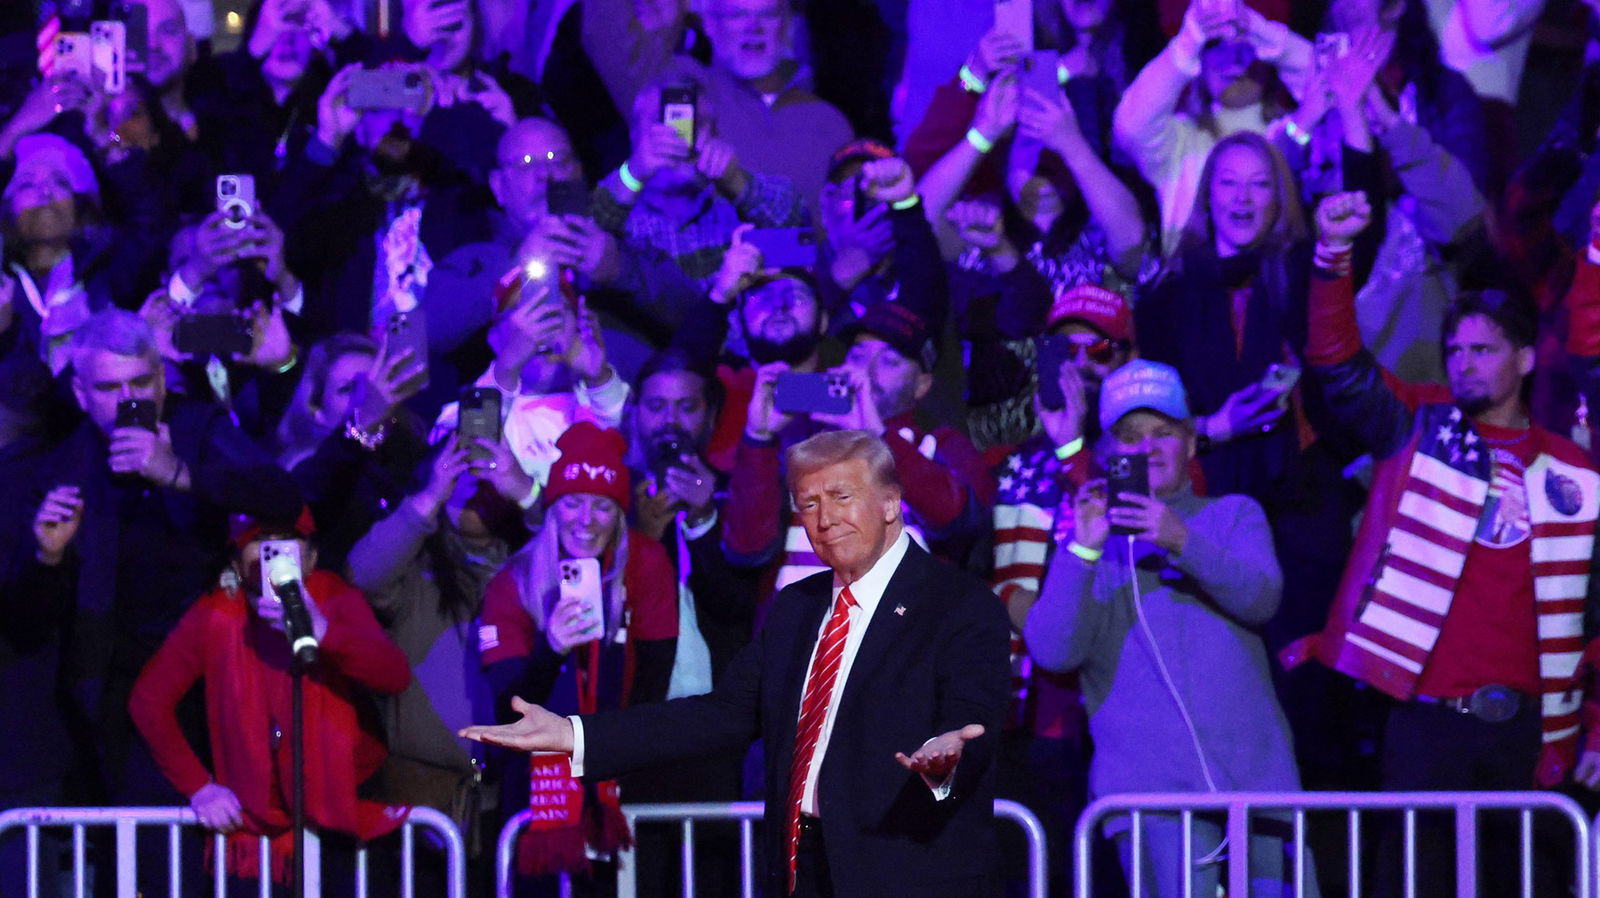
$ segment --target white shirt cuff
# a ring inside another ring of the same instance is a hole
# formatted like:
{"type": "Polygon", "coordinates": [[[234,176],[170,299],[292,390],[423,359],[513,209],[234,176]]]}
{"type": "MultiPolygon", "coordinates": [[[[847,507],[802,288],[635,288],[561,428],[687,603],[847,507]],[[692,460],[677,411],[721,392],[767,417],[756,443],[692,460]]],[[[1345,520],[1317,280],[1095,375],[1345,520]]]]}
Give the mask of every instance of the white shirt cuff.
{"type": "MultiPolygon", "coordinates": [[[[942,782],[936,785],[928,782],[926,777],[921,777],[932,793],[935,800],[941,802],[950,797],[956,768],[952,768],[950,772],[942,782]]],[[[924,746],[938,737],[932,737],[924,742],[924,746]]]]}
{"type": "Polygon", "coordinates": [[[714,507],[712,512],[704,522],[691,528],[680,518],[680,525],[685,540],[691,542],[703,537],[716,525],[718,518],[717,512],[714,507]]]}
{"type": "Polygon", "coordinates": [[[567,718],[573,729],[573,749],[570,760],[570,773],[575,778],[584,776],[585,744],[584,729],[579,715],[571,715],[567,718]]]}

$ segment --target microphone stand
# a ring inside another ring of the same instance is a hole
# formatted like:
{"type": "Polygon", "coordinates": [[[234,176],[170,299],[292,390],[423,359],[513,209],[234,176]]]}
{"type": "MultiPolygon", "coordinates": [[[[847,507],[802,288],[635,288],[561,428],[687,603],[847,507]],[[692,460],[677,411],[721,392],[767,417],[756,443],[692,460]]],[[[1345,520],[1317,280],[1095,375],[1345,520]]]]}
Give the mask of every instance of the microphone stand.
{"type": "Polygon", "coordinates": [[[305,668],[298,656],[291,654],[292,709],[291,718],[292,790],[293,794],[293,852],[292,891],[294,898],[305,898],[305,790],[303,708],[303,680],[305,668]]]}

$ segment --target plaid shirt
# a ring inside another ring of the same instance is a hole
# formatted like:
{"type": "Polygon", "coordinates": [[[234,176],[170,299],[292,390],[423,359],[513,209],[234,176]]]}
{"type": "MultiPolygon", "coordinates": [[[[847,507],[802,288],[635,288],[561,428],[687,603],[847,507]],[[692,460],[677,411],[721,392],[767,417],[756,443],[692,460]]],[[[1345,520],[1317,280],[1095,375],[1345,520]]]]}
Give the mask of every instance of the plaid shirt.
{"type": "Polygon", "coordinates": [[[632,208],[619,202],[605,185],[595,188],[591,210],[597,223],[635,248],[660,252],[671,258],[688,277],[706,282],[719,268],[736,226],[747,222],[763,228],[801,226],[805,217],[801,195],[786,177],[750,172],[748,189],[732,204],[708,183],[699,199],[697,211],[680,222],[671,219],[650,203],[646,192],[632,208]]]}

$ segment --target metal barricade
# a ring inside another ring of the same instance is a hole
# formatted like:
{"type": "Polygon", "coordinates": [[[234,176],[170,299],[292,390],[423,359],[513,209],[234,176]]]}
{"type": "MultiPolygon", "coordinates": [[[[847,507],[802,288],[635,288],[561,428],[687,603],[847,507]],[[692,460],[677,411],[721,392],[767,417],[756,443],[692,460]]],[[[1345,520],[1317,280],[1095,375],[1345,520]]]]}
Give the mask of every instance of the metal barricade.
{"type": "MultiPolygon", "coordinates": [[[[763,817],[763,804],[758,802],[623,805],[622,810],[631,830],[640,822],[674,820],[681,821],[682,898],[695,898],[694,834],[696,820],[737,820],[740,828],[740,881],[742,898],[752,898],[755,894],[754,866],[755,848],[754,824],[763,817]]],[[[1028,844],[1028,898],[1045,898],[1047,886],[1047,863],[1044,828],[1038,818],[1024,806],[1010,800],[995,800],[994,816],[1014,821],[1023,828],[1028,844]]],[[[497,846],[497,898],[511,898],[511,866],[517,836],[530,820],[531,812],[525,809],[510,819],[500,833],[497,846]]],[[[638,898],[637,872],[632,850],[624,850],[618,856],[618,898],[638,898]]]]}
{"type": "MultiPolygon", "coordinates": [[[[195,813],[187,807],[109,807],[101,808],[26,808],[0,812],[0,836],[23,827],[27,844],[27,898],[40,898],[40,829],[46,827],[71,827],[71,845],[75,897],[84,898],[88,882],[88,829],[93,828],[114,828],[116,841],[115,872],[117,898],[134,898],[138,893],[136,836],[139,827],[164,827],[168,832],[167,863],[171,898],[180,898],[182,876],[181,829],[200,826],[195,813]]],[[[413,807],[401,829],[401,898],[414,898],[415,829],[419,827],[436,833],[443,843],[447,861],[447,898],[465,898],[465,845],[459,830],[449,817],[431,808],[413,807]]],[[[305,877],[307,898],[318,898],[321,893],[320,843],[314,831],[307,831],[306,838],[305,877]]],[[[222,898],[227,895],[226,836],[213,832],[213,895],[222,898]]],[[[368,851],[364,846],[357,849],[355,860],[355,898],[366,898],[368,891],[368,851]]],[[[270,838],[259,837],[259,864],[262,871],[271,870],[270,838]]],[[[259,882],[260,898],[271,898],[271,875],[261,875],[259,882]]],[[[101,877],[111,871],[95,871],[101,877]]]]}
{"type": "MultiPolygon", "coordinates": [[[[1220,793],[1161,793],[1112,795],[1095,801],[1081,814],[1074,833],[1075,897],[1088,898],[1093,894],[1093,845],[1099,829],[1110,817],[1129,817],[1129,850],[1133,858],[1144,859],[1146,817],[1178,818],[1181,829],[1180,870],[1193,871],[1195,864],[1194,826],[1197,814],[1226,813],[1223,835],[1227,848],[1227,893],[1239,896],[1250,895],[1249,844],[1252,818],[1270,815],[1292,821],[1291,885],[1296,898],[1316,894],[1306,842],[1308,813],[1343,814],[1348,846],[1349,895],[1362,895],[1361,838],[1364,812],[1401,812],[1404,894],[1409,898],[1417,896],[1417,812],[1454,811],[1457,894],[1461,898],[1476,897],[1480,811],[1517,812],[1519,826],[1520,894],[1526,898],[1533,896],[1534,815],[1537,811],[1565,818],[1573,837],[1573,879],[1576,898],[1590,898],[1595,894],[1593,850],[1600,850],[1583,809],[1565,795],[1541,792],[1293,792],[1271,793],[1228,792],[1220,793]]],[[[1143,863],[1134,862],[1128,874],[1129,895],[1145,895],[1143,863]]],[[[1184,898],[1193,898],[1193,875],[1182,876],[1184,898]]]]}

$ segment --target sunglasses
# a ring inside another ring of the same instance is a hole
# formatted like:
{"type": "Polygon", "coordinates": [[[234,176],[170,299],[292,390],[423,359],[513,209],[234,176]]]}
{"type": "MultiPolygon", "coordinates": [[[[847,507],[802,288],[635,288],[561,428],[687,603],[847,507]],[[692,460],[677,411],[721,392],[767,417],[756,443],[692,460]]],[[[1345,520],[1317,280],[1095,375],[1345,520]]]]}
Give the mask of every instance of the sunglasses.
{"type": "Polygon", "coordinates": [[[1072,356],[1075,360],[1081,355],[1093,363],[1103,365],[1112,363],[1119,352],[1126,349],[1126,342],[1104,337],[1096,337],[1084,334],[1075,334],[1067,337],[1068,344],[1072,349],[1072,356]]]}

